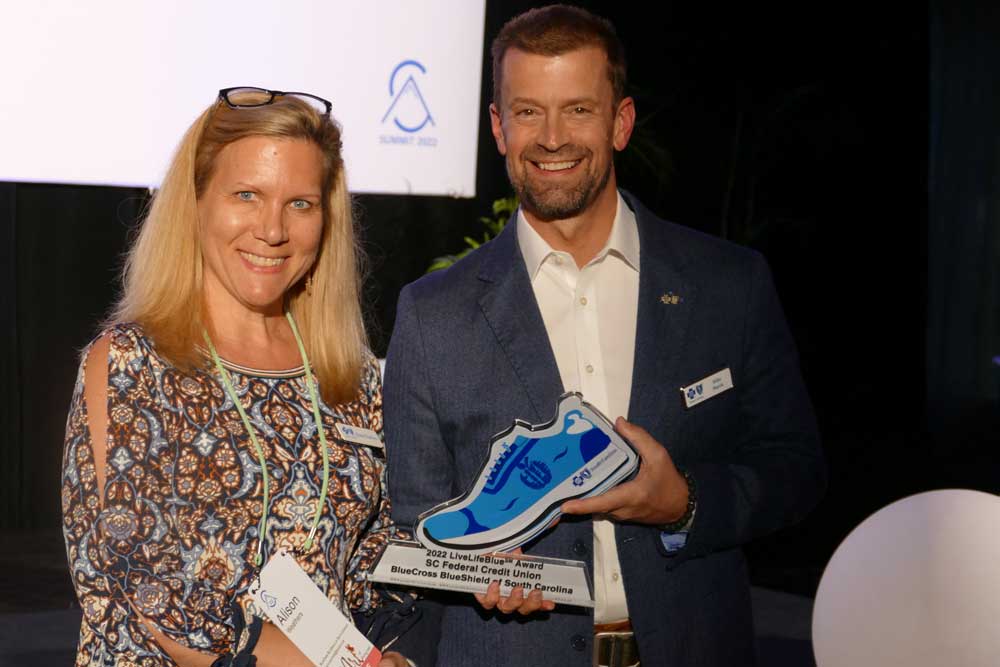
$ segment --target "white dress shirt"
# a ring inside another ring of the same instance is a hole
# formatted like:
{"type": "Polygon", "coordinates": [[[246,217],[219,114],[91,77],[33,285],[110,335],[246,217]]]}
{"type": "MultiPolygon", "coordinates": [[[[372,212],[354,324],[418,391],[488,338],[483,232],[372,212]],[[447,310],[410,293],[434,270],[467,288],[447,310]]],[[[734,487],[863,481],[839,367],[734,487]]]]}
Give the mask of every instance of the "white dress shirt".
{"type": "MultiPolygon", "coordinates": [[[[556,251],[530,226],[520,209],[517,218],[517,237],[565,391],[578,391],[613,422],[619,416],[627,416],[633,371],[639,280],[639,237],[635,216],[619,194],[616,214],[608,240],[600,252],[584,267],[578,268],[570,253],[556,251]]],[[[595,623],[606,623],[629,618],[613,526],[610,521],[594,519],[594,567],[595,623]]]]}

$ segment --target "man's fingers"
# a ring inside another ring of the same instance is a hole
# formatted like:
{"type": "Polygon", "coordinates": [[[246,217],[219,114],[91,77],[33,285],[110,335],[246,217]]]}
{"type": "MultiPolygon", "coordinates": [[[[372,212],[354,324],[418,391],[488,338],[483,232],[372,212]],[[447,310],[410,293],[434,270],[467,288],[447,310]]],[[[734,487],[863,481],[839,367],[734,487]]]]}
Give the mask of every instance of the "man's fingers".
{"type": "Polygon", "coordinates": [[[482,607],[487,610],[491,610],[497,606],[500,600],[499,592],[500,588],[498,581],[493,581],[489,585],[485,594],[475,593],[473,594],[482,607]]]}
{"type": "Polygon", "coordinates": [[[625,500],[629,497],[629,487],[632,482],[627,482],[602,494],[590,498],[570,500],[564,503],[561,508],[562,512],[566,514],[610,514],[625,504],[625,500]]]}
{"type": "Polygon", "coordinates": [[[519,609],[524,603],[524,598],[523,587],[518,586],[514,588],[511,592],[510,596],[505,599],[501,599],[497,605],[497,609],[503,613],[507,614],[519,609]]]}
{"type": "Polygon", "coordinates": [[[536,589],[531,592],[517,610],[522,615],[526,616],[538,611],[541,607],[543,599],[542,596],[541,591],[536,589]]]}
{"type": "Polygon", "coordinates": [[[629,441],[643,460],[663,449],[661,445],[642,427],[629,422],[622,417],[618,417],[615,423],[615,429],[629,441]]]}
{"type": "Polygon", "coordinates": [[[522,586],[513,589],[508,597],[501,597],[499,593],[500,589],[499,582],[495,581],[489,585],[486,593],[477,593],[473,595],[481,606],[487,610],[496,609],[499,613],[508,614],[516,612],[526,616],[541,610],[546,611],[552,611],[555,607],[555,603],[550,600],[544,600],[541,590],[532,590],[526,597],[522,586]]]}

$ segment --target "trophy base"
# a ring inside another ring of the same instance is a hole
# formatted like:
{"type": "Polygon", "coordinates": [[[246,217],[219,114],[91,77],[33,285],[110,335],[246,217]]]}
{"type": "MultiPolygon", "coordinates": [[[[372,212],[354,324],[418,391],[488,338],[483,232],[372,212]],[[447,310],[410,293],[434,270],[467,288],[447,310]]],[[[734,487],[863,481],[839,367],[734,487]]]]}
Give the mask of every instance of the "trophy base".
{"type": "Polygon", "coordinates": [[[526,594],[534,589],[541,589],[544,598],[567,606],[594,607],[593,596],[585,562],[525,555],[497,554],[475,555],[444,549],[427,549],[417,542],[395,540],[390,542],[369,575],[369,580],[397,585],[472,593],[484,593],[491,582],[499,581],[501,595],[506,596],[517,586],[522,586],[526,594]]]}

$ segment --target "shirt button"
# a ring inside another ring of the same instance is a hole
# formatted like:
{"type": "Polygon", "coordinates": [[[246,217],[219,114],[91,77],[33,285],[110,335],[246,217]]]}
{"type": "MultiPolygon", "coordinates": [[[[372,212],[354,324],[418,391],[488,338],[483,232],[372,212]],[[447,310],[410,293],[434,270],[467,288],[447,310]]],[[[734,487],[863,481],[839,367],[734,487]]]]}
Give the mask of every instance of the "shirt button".
{"type": "Polygon", "coordinates": [[[620,579],[620,577],[619,573],[616,572],[612,574],[612,580],[616,582],[620,579]]]}
{"type": "Polygon", "coordinates": [[[587,554],[587,548],[585,544],[580,540],[576,540],[573,544],[571,548],[574,555],[579,556],[583,556],[587,554]]]}
{"type": "Polygon", "coordinates": [[[559,255],[553,255],[553,260],[556,265],[562,265],[563,261],[562,257],[559,255]]]}
{"type": "Polygon", "coordinates": [[[588,374],[592,374],[594,372],[594,368],[592,364],[587,364],[585,368],[585,369],[588,374]]]}
{"type": "Polygon", "coordinates": [[[577,651],[584,651],[586,647],[586,639],[583,635],[577,634],[571,638],[570,642],[573,649],[577,651]]]}
{"type": "Polygon", "coordinates": [[[586,306],[588,302],[587,298],[585,296],[581,296],[583,297],[580,297],[579,302],[581,306],[586,306]]]}

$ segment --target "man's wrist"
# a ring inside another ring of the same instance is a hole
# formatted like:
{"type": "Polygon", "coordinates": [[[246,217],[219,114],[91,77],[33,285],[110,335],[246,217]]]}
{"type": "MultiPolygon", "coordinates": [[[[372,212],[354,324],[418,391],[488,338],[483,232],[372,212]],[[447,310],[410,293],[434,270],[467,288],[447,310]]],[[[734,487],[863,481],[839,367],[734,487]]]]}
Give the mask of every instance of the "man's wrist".
{"type": "Polygon", "coordinates": [[[675,520],[659,526],[660,530],[664,532],[671,533],[686,532],[692,523],[697,506],[697,498],[695,482],[691,475],[686,470],[679,470],[684,480],[687,487],[687,499],[685,510],[680,517],[675,520]]]}

